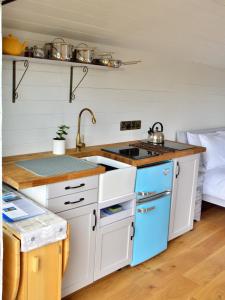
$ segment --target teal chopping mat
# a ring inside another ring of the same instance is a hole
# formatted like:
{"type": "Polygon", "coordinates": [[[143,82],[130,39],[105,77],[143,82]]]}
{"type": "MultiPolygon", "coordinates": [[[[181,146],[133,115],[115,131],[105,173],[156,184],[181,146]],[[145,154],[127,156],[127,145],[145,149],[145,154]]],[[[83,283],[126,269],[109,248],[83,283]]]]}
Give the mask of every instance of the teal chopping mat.
{"type": "Polygon", "coordinates": [[[17,166],[23,168],[28,171],[33,173],[36,175],[45,177],[63,174],[71,172],[75,172],[84,170],[93,169],[97,167],[98,167],[98,165],[94,163],[90,162],[77,158],[69,156],[58,156],[56,157],[37,159],[20,161],[16,163],[17,166]]]}

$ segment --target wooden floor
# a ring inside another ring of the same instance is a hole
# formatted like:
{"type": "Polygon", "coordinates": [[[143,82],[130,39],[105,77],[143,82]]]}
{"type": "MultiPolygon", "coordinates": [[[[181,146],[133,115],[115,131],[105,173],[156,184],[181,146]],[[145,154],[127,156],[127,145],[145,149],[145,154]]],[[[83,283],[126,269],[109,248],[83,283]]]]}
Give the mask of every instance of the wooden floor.
{"type": "Polygon", "coordinates": [[[170,242],[168,250],[154,258],[136,267],[127,267],[110,275],[79,291],[67,298],[67,300],[149,300],[168,300],[172,299],[183,300],[225,300],[225,208],[213,207],[206,210],[203,214],[202,220],[194,225],[194,230],[170,242]]]}

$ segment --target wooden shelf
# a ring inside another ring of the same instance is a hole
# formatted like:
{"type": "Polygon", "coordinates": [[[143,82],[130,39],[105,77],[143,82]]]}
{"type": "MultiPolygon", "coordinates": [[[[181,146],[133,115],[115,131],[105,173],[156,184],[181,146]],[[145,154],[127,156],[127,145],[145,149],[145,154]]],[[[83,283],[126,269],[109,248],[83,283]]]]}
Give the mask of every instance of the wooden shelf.
{"type": "Polygon", "coordinates": [[[20,56],[4,55],[1,57],[6,61],[17,61],[26,60],[30,63],[41,64],[46,64],[59,66],[66,67],[80,67],[82,68],[86,66],[88,69],[107,70],[113,70],[113,71],[117,70],[121,70],[123,68],[116,68],[98,65],[93,64],[89,64],[73,62],[56,60],[52,60],[43,58],[36,58],[20,56]]]}

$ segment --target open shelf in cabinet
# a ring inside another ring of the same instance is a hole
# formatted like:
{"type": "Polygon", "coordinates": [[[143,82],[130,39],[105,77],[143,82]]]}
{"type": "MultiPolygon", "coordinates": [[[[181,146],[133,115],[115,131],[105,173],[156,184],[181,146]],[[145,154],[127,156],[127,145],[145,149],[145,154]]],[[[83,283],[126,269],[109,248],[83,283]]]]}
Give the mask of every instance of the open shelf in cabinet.
{"type": "Polygon", "coordinates": [[[101,227],[112,223],[129,217],[133,215],[134,215],[134,213],[136,201],[135,199],[131,199],[127,200],[125,197],[125,199],[121,199],[120,202],[114,203],[108,204],[110,203],[105,203],[105,206],[100,208],[99,209],[99,222],[98,220],[99,227],[101,227]],[[119,204],[122,208],[122,210],[111,214],[106,214],[104,213],[104,209],[114,206],[114,205],[119,204]]]}

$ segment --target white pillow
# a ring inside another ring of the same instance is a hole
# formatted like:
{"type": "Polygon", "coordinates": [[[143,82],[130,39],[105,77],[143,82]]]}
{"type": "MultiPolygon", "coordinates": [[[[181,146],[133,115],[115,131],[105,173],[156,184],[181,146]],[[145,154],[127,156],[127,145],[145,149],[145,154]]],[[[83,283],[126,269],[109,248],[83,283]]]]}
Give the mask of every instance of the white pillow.
{"type": "Polygon", "coordinates": [[[225,131],[218,131],[217,133],[225,135],[225,131]]]}
{"type": "MultiPolygon", "coordinates": [[[[200,133],[196,133],[187,132],[187,137],[188,143],[194,145],[198,146],[202,146],[201,142],[200,137],[199,138],[200,133]]],[[[218,133],[225,134],[225,131],[221,131],[217,132],[211,132],[201,133],[203,135],[218,135],[218,133]]]]}
{"type": "Polygon", "coordinates": [[[204,155],[205,165],[207,170],[219,167],[225,166],[225,135],[223,134],[218,133],[213,135],[205,134],[199,134],[199,136],[202,146],[207,148],[207,150],[205,154],[204,155]]]}
{"type": "Polygon", "coordinates": [[[199,134],[188,132],[187,133],[187,137],[188,143],[192,145],[201,146],[201,142],[199,136],[199,134]]]}

